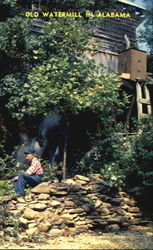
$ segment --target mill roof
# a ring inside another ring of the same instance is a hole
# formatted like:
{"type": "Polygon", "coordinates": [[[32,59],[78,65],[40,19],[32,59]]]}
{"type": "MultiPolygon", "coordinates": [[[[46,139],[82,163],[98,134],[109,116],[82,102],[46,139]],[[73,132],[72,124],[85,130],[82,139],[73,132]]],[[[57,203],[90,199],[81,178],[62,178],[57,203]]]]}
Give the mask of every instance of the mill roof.
{"type": "Polygon", "coordinates": [[[129,1],[130,0],[118,0],[119,3],[123,3],[123,4],[135,7],[140,10],[147,10],[145,8],[139,5],[129,1]]]}

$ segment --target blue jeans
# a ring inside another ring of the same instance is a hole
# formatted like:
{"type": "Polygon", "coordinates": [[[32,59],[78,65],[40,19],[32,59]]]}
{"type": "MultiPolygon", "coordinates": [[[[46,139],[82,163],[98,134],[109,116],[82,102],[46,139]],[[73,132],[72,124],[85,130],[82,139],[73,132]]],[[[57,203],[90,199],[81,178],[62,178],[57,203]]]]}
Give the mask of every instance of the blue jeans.
{"type": "Polygon", "coordinates": [[[17,194],[22,195],[22,196],[26,194],[25,193],[24,190],[27,184],[28,184],[33,187],[41,183],[42,179],[42,176],[44,175],[36,175],[38,174],[30,175],[22,173],[19,173],[18,176],[18,180],[15,180],[13,183],[14,187],[14,191],[15,190],[17,194]]]}

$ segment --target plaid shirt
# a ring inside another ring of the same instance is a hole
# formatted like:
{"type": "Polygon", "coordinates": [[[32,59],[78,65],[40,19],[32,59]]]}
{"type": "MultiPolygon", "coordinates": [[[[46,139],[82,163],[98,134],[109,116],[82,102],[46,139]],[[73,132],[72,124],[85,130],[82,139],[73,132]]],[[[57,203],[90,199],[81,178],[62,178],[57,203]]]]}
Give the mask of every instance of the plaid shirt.
{"type": "Polygon", "coordinates": [[[30,175],[37,174],[40,175],[38,174],[43,174],[44,172],[42,167],[39,161],[36,157],[34,157],[31,162],[31,164],[28,170],[27,169],[27,173],[30,175]]]}

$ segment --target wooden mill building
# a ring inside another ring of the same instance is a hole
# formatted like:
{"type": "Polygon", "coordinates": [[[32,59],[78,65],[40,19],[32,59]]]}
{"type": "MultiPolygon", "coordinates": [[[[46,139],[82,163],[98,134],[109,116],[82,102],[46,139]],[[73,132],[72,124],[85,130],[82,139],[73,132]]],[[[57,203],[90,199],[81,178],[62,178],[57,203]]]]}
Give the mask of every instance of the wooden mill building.
{"type": "Polygon", "coordinates": [[[118,18],[112,17],[105,18],[103,27],[95,27],[94,38],[100,40],[100,45],[97,53],[95,56],[96,61],[103,64],[105,68],[105,71],[109,73],[113,71],[117,73],[121,79],[122,83],[122,89],[131,95],[131,102],[130,107],[126,115],[126,124],[128,128],[129,126],[131,117],[136,116],[138,119],[146,117],[152,116],[153,98],[152,91],[153,93],[152,83],[153,83],[147,72],[147,52],[137,49],[136,38],[136,29],[141,23],[144,19],[143,13],[145,9],[126,0],[118,0],[118,4],[120,7],[120,11],[132,14],[130,18],[116,17],[118,18]]]}

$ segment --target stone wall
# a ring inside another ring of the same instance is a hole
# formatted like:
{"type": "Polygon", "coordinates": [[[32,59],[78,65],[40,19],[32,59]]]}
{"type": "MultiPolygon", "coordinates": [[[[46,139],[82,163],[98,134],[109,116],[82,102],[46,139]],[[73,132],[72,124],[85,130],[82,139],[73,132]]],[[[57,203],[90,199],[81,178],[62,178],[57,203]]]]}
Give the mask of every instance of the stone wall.
{"type": "Polygon", "coordinates": [[[25,196],[25,200],[20,200],[20,199],[8,201],[8,208],[13,214],[19,218],[19,224],[22,231],[29,235],[35,235],[46,232],[53,236],[68,233],[72,234],[94,230],[108,231],[126,229],[131,225],[142,223],[142,214],[136,204],[135,200],[131,198],[124,192],[120,191],[113,194],[110,190],[104,183],[100,175],[96,174],[92,174],[90,178],[79,175],[74,176],[72,179],[68,179],[64,182],[59,183],[43,182],[31,190],[29,195],[25,196]]]}

